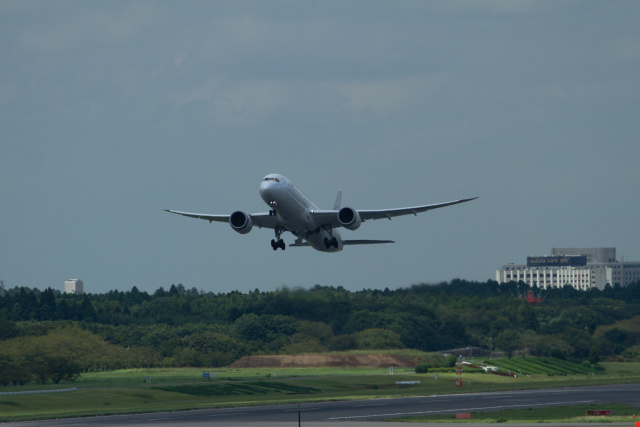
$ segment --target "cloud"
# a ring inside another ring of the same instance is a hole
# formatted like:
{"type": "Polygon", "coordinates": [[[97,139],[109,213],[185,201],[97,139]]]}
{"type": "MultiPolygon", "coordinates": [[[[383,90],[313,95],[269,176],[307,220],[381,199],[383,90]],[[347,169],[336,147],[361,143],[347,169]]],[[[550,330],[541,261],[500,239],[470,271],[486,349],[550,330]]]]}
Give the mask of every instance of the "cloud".
{"type": "Polygon", "coordinates": [[[446,78],[438,75],[417,75],[413,76],[361,81],[351,81],[337,84],[337,90],[345,99],[344,106],[346,110],[371,112],[377,114],[387,114],[411,108],[423,103],[446,84],[446,78]]]}
{"type": "Polygon", "coordinates": [[[250,126],[265,122],[269,117],[279,110],[285,100],[289,98],[287,86],[281,82],[273,81],[245,81],[236,86],[219,90],[212,100],[212,115],[217,122],[229,126],[250,126]]]}
{"type": "Polygon", "coordinates": [[[124,43],[134,40],[135,36],[144,31],[162,16],[161,10],[152,3],[146,2],[123,3],[123,7],[98,8],[94,9],[89,5],[79,8],[84,3],[73,3],[65,9],[58,7],[52,7],[44,3],[42,12],[37,19],[31,20],[24,25],[21,37],[23,48],[55,53],[73,51],[83,47],[100,45],[106,43],[124,43]],[[46,19],[51,15],[59,16],[64,15],[61,19],[46,19]]]}
{"type": "Polygon", "coordinates": [[[464,1],[450,2],[444,7],[450,7],[459,12],[486,12],[495,15],[518,15],[530,13],[535,10],[549,7],[549,2],[537,2],[533,0],[521,0],[517,1],[507,0],[487,0],[483,1],[464,1]]]}
{"type": "Polygon", "coordinates": [[[203,108],[209,112],[211,119],[221,126],[226,127],[236,127],[253,126],[263,123],[280,109],[284,103],[291,98],[290,93],[291,91],[287,84],[283,82],[270,80],[258,81],[245,80],[241,81],[231,81],[214,76],[209,78],[204,83],[194,88],[175,92],[168,97],[179,107],[188,107],[200,103],[204,104],[203,108]]]}

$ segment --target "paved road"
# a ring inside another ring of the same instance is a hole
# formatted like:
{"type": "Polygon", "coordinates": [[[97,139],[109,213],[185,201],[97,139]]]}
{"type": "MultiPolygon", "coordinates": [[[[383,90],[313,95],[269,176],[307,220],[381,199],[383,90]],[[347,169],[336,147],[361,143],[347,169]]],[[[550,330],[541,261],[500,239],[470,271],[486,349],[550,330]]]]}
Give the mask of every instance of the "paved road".
{"type": "MultiPolygon", "coordinates": [[[[494,411],[518,408],[536,408],[563,405],[592,404],[596,410],[598,405],[605,403],[627,403],[640,409],[640,384],[618,385],[496,392],[386,399],[340,402],[326,402],[296,405],[281,405],[144,414],[53,420],[23,423],[5,423],[0,426],[41,427],[45,426],[60,427],[82,427],[89,426],[112,427],[132,426],[137,427],[155,426],[170,427],[184,426],[188,427],[252,425],[261,427],[298,426],[298,411],[301,415],[302,426],[311,427],[345,425],[351,427],[368,426],[387,419],[412,415],[453,414],[460,412],[494,411]]],[[[392,427],[407,424],[385,423],[384,427],[392,427]]]]}

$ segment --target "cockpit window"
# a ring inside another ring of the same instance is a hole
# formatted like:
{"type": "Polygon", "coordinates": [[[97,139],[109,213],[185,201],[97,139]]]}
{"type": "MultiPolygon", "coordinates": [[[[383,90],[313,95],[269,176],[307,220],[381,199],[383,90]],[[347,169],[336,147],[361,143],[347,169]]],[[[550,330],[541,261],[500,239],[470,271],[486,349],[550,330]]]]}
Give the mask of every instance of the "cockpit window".
{"type": "Polygon", "coordinates": [[[270,177],[266,177],[265,176],[264,181],[271,181],[280,182],[278,178],[270,177]]]}

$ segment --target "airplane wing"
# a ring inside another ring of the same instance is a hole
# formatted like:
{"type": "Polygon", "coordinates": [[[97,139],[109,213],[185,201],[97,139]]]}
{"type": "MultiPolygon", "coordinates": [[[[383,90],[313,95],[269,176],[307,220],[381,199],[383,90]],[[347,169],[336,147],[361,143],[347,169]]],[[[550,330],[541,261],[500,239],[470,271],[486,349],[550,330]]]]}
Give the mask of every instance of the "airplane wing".
{"type": "MultiPolygon", "coordinates": [[[[270,228],[272,229],[281,224],[277,217],[265,212],[266,213],[255,213],[250,215],[253,225],[262,228],[270,228]]],[[[203,219],[213,223],[213,221],[220,222],[224,222],[229,223],[230,215],[217,215],[176,211],[167,209],[163,209],[168,212],[194,218],[203,219]]]]}
{"type": "MultiPolygon", "coordinates": [[[[376,244],[395,243],[395,241],[389,240],[345,240],[342,242],[344,246],[351,245],[359,245],[376,244]]],[[[303,242],[290,244],[289,247],[308,247],[312,245],[308,242],[304,241],[303,242]]]]}
{"type": "MultiPolygon", "coordinates": [[[[374,210],[359,210],[357,211],[361,218],[362,222],[369,220],[386,219],[390,220],[394,217],[412,214],[415,215],[422,212],[475,200],[477,197],[447,202],[420,206],[390,209],[374,210]]],[[[311,213],[318,223],[336,228],[341,226],[337,217],[339,210],[316,210],[311,213]]]]}
{"type": "Polygon", "coordinates": [[[357,245],[376,244],[395,243],[395,241],[389,240],[345,240],[344,242],[343,240],[343,245],[357,245]]]}
{"type": "Polygon", "coordinates": [[[477,197],[472,198],[462,199],[459,200],[441,203],[412,207],[381,210],[359,210],[358,213],[360,214],[362,221],[381,219],[390,219],[393,217],[412,214],[417,216],[417,213],[426,212],[426,211],[449,206],[466,202],[477,199],[477,197]]]}

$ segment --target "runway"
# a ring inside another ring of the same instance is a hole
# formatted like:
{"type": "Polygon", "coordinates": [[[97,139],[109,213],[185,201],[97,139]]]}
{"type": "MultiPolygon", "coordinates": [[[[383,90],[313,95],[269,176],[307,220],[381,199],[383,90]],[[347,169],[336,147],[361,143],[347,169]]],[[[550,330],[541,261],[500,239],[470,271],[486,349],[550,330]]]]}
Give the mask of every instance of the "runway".
{"type": "MultiPolygon", "coordinates": [[[[606,403],[625,403],[640,408],[640,384],[617,385],[479,393],[352,401],[327,402],[218,409],[80,418],[0,424],[3,427],[83,427],[87,426],[118,427],[128,426],[141,427],[151,426],[174,427],[234,426],[249,425],[262,427],[297,426],[300,412],[301,425],[306,427],[339,426],[360,427],[372,425],[385,420],[406,416],[441,414],[454,414],[458,412],[487,412],[507,409],[530,408],[585,404],[599,405],[606,403]]],[[[421,424],[384,423],[384,427],[394,427],[421,424]]]]}

